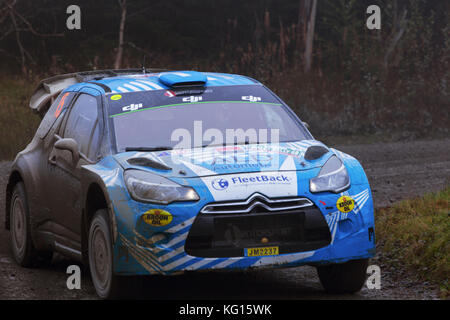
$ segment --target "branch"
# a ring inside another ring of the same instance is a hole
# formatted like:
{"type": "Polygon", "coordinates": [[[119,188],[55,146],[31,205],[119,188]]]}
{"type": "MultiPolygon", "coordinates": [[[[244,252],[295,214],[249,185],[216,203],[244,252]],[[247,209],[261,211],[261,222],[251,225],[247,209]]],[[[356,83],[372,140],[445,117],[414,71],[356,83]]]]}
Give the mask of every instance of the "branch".
{"type": "Polygon", "coordinates": [[[127,44],[134,49],[135,49],[140,52],[144,53],[149,57],[153,55],[153,53],[143,48],[137,46],[132,42],[128,42],[127,44]]]}
{"type": "Polygon", "coordinates": [[[11,28],[12,29],[10,29],[2,34],[2,36],[0,36],[0,41],[7,37],[9,35],[15,30],[11,28]]]}
{"type": "Polygon", "coordinates": [[[11,11],[13,11],[16,16],[20,18],[21,21],[27,25],[29,31],[33,34],[37,36],[44,37],[63,37],[64,35],[64,33],[46,34],[40,33],[35,30],[30,22],[18,12],[14,9],[12,5],[8,4],[7,5],[11,11]]]}
{"type": "Polygon", "coordinates": [[[398,28],[397,33],[393,35],[391,42],[388,48],[384,57],[384,69],[388,69],[389,62],[389,58],[394,51],[400,40],[406,30],[407,24],[406,15],[407,17],[407,9],[405,8],[397,25],[393,27],[398,28]]]}
{"type": "Polygon", "coordinates": [[[124,32],[127,14],[127,5],[126,0],[121,0],[123,1],[118,0],[119,4],[121,8],[121,17],[119,31],[119,36],[118,49],[114,65],[115,69],[119,69],[121,67],[123,52],[124,43],[123,45],[124,39],[124,32]]]}
{"type": "Polygon", "coordinates": [[[6,50],[0,48],[0,52],[1,52],[5,55],[10,57],[18,61],[18,63],[21,63],[21,59],[17,57],[17,56],[10,53],[10,51],[6,50]]]}
{"type": "Polygon", "coordinates": [[[312,8],[309,4],[311,4],[308,2],[308,9],[311,11],[308,11],[307,30],[305,40],[304,63],[304,70],[307,74],[311,69],[312,64],[313,46],[315,27],[315,23],[317,7],[317,0],[312,0],[312,8]]]}
{"type": "Polygon", "coordinates": [[[14,13],[13,14],[12,9],[9,13],[13,24],[16,36],[16,41],[20,51],[21,59],[20,58],[21,64],[22,72],[25,76],[26,75],[25,56],[24,49],[21,42],[20,36],[20,32],[17,27],[17,21],[16,21],[14,13]]]}

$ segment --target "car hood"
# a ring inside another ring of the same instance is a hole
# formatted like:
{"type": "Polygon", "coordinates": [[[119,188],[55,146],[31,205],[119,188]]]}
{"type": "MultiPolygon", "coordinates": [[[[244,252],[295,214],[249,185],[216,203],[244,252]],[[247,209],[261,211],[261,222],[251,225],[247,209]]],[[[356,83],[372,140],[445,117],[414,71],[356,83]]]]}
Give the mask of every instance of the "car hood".
{"type": "Polygon", "coordinates": [[[220,147],[210,147],[187,149],[180,149],[152,152],[127,152],[116,154],[115,158],[124,169],[136,169],[154,172],[166,177],[181,178],[200,177],[240,173],[279,171],[296,171],[307,170],[323,166],[332,151],[319,141],[313,140],[302,140],[302,141],[273,144],[257,144],[220,147]],[[320,146],[324,148],[325,153],[314,160],[305,160],[305,153],[311,146],[320,146]]]}

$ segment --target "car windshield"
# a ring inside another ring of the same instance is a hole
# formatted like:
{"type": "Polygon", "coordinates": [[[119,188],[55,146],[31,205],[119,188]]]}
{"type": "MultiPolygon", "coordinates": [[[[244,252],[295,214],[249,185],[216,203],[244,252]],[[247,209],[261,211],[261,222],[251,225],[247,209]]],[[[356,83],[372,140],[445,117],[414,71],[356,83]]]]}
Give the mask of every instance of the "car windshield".
{"type": "Polygon", "coordinates": [[[287,112],[286,108],[265,89],[259,86],[252,86],[260,90],[242,90],[227,90],[233,95],[224,95],[225,88],[218,88],[208,89],[200,94],[174,96],[174,91],[154,91],[126,93],[109,97],[110,104],[109,108],[114,130],[114,136],[118,152],[134,150],[156,150],[197,147],[211,145],[227,145],[239,143],[255,143],[296,141],[305,139],[305,133],[296,119],[287,112]]]}

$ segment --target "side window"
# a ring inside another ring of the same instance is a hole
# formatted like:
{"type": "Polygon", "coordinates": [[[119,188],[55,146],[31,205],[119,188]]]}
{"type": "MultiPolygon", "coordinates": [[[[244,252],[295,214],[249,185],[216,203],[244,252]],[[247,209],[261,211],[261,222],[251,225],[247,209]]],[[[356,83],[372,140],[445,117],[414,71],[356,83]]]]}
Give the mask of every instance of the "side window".
{"type": "Polygon", "coordinates": [[[81,152],[92,160],[96,155],[99,138],[99,133],[97,100],[95,97],[85,94],[81,94],[75,102],[68,116],[63,135],[64,138],[72,138],[77,141],[81,152]]]}
{"type": "Polygon", "coordinates": [[[52,104],[43,118],[37,130],[36,134],[39,138],[44,139],[48,133],[50,129],[54,124],[59,117],[67,107],[70,103],[73,97],[73,93],[67,92],[65,93],[61,93],[57,98],[52,104]]]}

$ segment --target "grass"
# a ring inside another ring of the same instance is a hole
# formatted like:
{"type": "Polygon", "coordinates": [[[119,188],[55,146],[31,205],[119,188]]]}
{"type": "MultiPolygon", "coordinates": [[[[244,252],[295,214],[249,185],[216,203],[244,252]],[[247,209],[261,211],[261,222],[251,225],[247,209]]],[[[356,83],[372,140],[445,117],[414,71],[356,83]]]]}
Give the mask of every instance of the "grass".
{"type": "Polygon", "coordinates": [[[18,151],[22,150],[31,140],[36,130],[40,120],[38,116],[33,113],[28,107],[28,103],[34,88],[30,81],[19,78],[4,77],[6,78],[0,78],[0,159],[13,159],[18,151]]]}
{"type": "Polygon", "coordinates": [[[379,247],[391,265],[403,268],[417,275],[419,279],[428,281],[439,285],[443,296],[446,297],[450,296],[450,286],[449,282],[450,270],[450,186],[437,193],[431,193],[419,198],[402,201],[391,207],[379,210],[376,215],[376,233],[379,247]]]}

